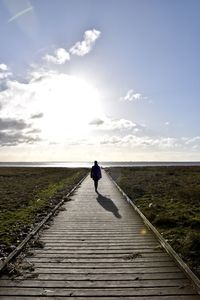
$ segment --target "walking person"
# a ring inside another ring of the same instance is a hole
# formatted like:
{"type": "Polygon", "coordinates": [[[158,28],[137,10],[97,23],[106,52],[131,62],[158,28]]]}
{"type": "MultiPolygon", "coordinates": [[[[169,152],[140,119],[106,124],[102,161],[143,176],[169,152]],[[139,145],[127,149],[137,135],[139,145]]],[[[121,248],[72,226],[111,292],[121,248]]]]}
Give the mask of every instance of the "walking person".
{"type": "Polygon", "coordinates": [[[97,162],[98,161],[94,161],[94,164],[91,169],[91,177],[94,181],[94,184],[95,190],[97,193],[98,184],[98,180],[102,177],[101,170],[97,162]]]}

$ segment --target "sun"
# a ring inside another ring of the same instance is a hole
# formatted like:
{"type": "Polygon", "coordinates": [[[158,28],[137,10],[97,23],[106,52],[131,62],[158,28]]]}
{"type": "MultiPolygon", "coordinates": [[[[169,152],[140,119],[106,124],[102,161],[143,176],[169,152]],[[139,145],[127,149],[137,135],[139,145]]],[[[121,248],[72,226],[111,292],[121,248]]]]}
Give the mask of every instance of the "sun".
{"type": "Polygon", "coordinates": [[[54,74],[45,80],[44,80],[38,91],[38,95],[41,99],[40,104],[40,110],[42,110],[43,116],[42,120],[40,120],[40,128],[47,139],[54,140],[61,140],[65,138],[78,138],[89,132],[90,128],[89,124],[91,120],[101,115],[102,111],[100,98],[100,94],[97,88],[94,87],[83,79],[77,77],[64,74],[54,74]]]}

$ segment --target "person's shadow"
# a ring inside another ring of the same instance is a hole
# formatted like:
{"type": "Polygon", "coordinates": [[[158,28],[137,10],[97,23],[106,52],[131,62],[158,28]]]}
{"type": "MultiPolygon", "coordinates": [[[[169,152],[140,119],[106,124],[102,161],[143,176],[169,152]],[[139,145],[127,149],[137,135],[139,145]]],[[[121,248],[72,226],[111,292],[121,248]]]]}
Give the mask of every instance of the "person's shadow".
{"type": "Polygon", "coordinates": [[[98,203],[106,210],[112,212],[116,218],[121,218],[121,214],[120,216],[119,211],[117,207],[111,199],[104,196],[99,193],[98,192],[98,197],[96,198],[98,203]]]}

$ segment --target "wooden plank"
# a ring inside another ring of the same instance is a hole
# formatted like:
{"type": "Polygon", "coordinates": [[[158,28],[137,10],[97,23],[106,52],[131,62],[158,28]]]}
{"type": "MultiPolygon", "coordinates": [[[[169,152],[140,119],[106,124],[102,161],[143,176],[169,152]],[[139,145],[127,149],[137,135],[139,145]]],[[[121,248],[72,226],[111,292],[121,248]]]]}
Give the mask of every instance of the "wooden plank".
{"type": "Polygon", "coordinates": [[[81,251],[102,251],[100,250],[107,251],[114,251],[112,252],[119,251],[126,251],[124,250],[132,251],[136,249],[152,249],[154,250],[156,246],[154,244],[152,245],[147,244],[145,245],[141,244],[143,245],[137,245],[128,246],[124,245],[118,246],[108,246],[110,245],[104,246],[91,246],[93,245],[87,246],[85,245],[77,247],[78,246],[70,246],[68,245],[62,246],[57,245],[53,246],[47,246],[45,247],[45,251],[54,252],[60,251],[60,250],[72,252],[73,250],[74,252],[81,251]]]}
{"type": "Polygon", "coordinates": [[[84,289],[60,288],[62,289],[56,288],[19,288],[13,287],[7,288],[2,287],[0,290],[0,295],[3,296],[9,295],[32,296],[71,296],[99,297],[100,296],[139,296],[148,296],[173,295],[177,296],[178,295],[195,295],[196,293],[190,289],[184,288],[175,287],[157,288],[126,288],[122,289],[122,288],[97,289],[93,288],[88,289],[84,289]]]}
{"type": "MultiPolygon", "coordinates": [[[[154,296],[130,296],[132,297],[127,296],[113,297],[112,296],[110,297],[102,296],[98,297],[98,298],[98,300],[120,300],[118,299],[127,300],[174,300],[199,300],[199,296],[197,295],[184,295],[174,296],[176,295],[170,296],[156,296],[152,295],[154,296]]],[[[29,298],[31,297],[24,296],[20,296],[20,300],[54,300],[55,298],[54,296],[36,296],[29,298]]],[[[68,300],[66,299],[73,300],[95,300],[97,299],[96,297],[89,297],[91,298],[85,297],[80,296],[82,297],[65,296],[64,298],[62,297],[57,297],[56,296],[56,300],[64,300],[62,299],[68,300]]],[[[17,296],[11,296],[10,295],[9,300],[19,300],[19,297],[17,296]]],[[[7,296],[1,296],[1,300],[8,300],[7,296]]]]}
{"type": "MultiPolygon", "coordinates": [[[[114,258],[121,257],[119,258],[126,257],[128,256],[126,255],[130,254],[130,252],[128,253],[127,252],[123,253],[84,253],[73,253],[75,252],[69,253],[47,253],[43,252],[37,253],[34,251],[33,255],[34,255],[34,257],[38,257],[43,258],[47,257],[56,258],[93,258],[114,258]]],[[[146,254],[148,254],[146,253],[155,255],[156,253],[159,257],[162,253],[158,251],[154,251],[150,250],[149,251],[141,249],[140,251],[136,251],[136,253],[139,253],[143,255],[144,253],[146,254]]],[[[133,252],[131,252],[131,253],[135,253],[133,252]]]]}
{"type": "Polygon", "coordinates": [[[153,242],[159,244],[157,240],[149,235],[145,237],[141,235],[128,237],[124,235],[122,236],[118,235],[114,236],[111,234],[110,235],[98,236],[99,235],[87,236],[82,235],[76,236],[69,236],[65,235],[59,236],[53,236],[51,237],[45,236],[41,238],[44,242],[46,241],[53,242],[62,241],[60,242],[71,241],[79,241],[83,240],[90,241],[98,241],[96,242],[103,241],[107,241],[111,240],[111,236],[114,243],[116,241],[123,242],[125,241],[130,242],[142,242],[146,241],[153,242]]]}
{"type": "MultiPolygon", "coordinates": [[[[120,223],[117,224],[109,223],[105,221],[101,224],[98,223],[94,224],[93,225],[91,221],[91,227],[89,221],[87,226],[86,222],[81,223],[80,221],[76,221],[75,225],[73,227],[69,227],[68,225],[64,223],[56,224],[56,226],[52,225],[53,227],[52,226],[53,231],[57,231],[61,232],[64,231],[69,232],[69,230],[73,231],[74,229],[76,232],[77,228],[77,223],[79,223],[81,227],[79,228],[83,227],[83,233],[84,231],[93,230],[98,231],[98,229],[108,231],[106,230],[111,230],[120,231],[123,227],[123,231],[128,231],[132,230],[132,232],[133,232],[137,230],[138,232],[143,229],[141,228],[145,228],[147,227],[148,232],[149,230],[149,228],[148,227],[143,224],[145,223],[138,224],[134,223],[130,220],[129,224],[128,226],[120,223]]],[[[44,232],[47,232],[46,228],[45,230],[44,228],[44,232]]]]}
{"type": "MultiPolygon", "coordinates": [[[[87,239],[79,237],[81,238],[77,239],[68,239],[64,238],[60,239],[40,239],[44,244],[49,243],[62,243],[67,245],[68,244],[75,244],[77,245],[86,243],[86,244],[90,243],[91,245],[95,244],[94,245],[108,244],[107,245],[114,243],[119,243],[119,245],[125,244],[129,244],[130,240],[126,239],[122,240],[118,239],[96,239],[87,239]]],[[[159,243],[157,243],[153,240],[149,239],[145,240],[146,239],[135,239],[134,242],[136,242],[131,244],[133,245],[137,245],[136,241],[139,244],[144,244],[148,243],[149,244],[153,244],[156,246],[160,246],[160,248],[162,248],[159,243]]]]}
{"type": "Polygon", "coordinates": [[[53,246],[57,245],[61,247],[62,246],[75,247],[84,246],[88,246],[90,245],[94,247],[101,246],[119,246],[117,247],[123,246],[127,246],[144,245],[148,244],[150,245],[154,245],[155,247],[159,245],[157,242],[152,241],[148,242],[146,241],[136,242],[138,241],[124,243],[124,242],[117,241],[115,242],[104,242],[98,243],[100,242],[95,242],[83,241],[65,242],[61,242],[52,241],[48,242],[45,242],[45,247],[53,246]]]}
{"type": "MultiPolygon", "coordinates": [[[[134,233],[135,232],[125,233],[112,232],[92,233],[85,233],[81,232],[83,233],[69,233],[49,234],[45,234],[44,233],[43,238],[49,237],[47,238],[52,238],[67,237],[65,238],[72,237],[74,238],[79,237],[90,237],[88,238],[97,237],[110,237],[112,233],[112,238],[123,238],[127,237],[128,239],[131,238],[139,237],[143,236],[140,232],[134,233]],[[123,237],[122,235],[123,233],[123,237]]],[[[152,234],[148,233],[145,233],[145,236],[151,238],[152,240],[156,240],[153,236],[152,238],[152,234]]]]}
{"type": "Polygon", "coordinates": [[[64,280],[66,281],[50,280],[14,280],[10,281],[4,280],[0,280],[0,287],[5,287],[9,288],[20,287],[27,288],[31,287],[44,288],[75,288],[79,289],[88,288],[96,288],[100,289],[109,288],[133,288],[166,287],[172,287],[187,288],[191,288],[188,279],[176,279],[170,280],[166,279],[160,280],[130,280],[129,281],[125,280],[112,281],[106,280],[102,281],[88,280],[81,280],[83,281],[76,280],[72,281],[64,280]]]}
{"type": "MultiPolygon", "coordinates": [[[[144,228],[146,228],[146,226],[144,223],[140,224],[134,224],[133,221],[131,221],[127,224],[113,224],[113,222],[108,224],[104,220],[104,223],[100,225],[98,222],[96,225],[91,223],[92,227],[88,221],[88,226],[86,222],[83,222],[81,225],[81,232],[83,229],[83,232],[88,231],[96,231],[100,230],[100,232],[104,231],[111,231],[109,232],[115,231],[119,231],[117,232],[124,231],[138,231],[144,228]]],[[[75,232],[80,232],[79,228],[78,230],[77,227],[77,222],[74,223],[74,226],[68,224],[72,224],[73,221],[68,222],[70,223],[66,224],[68,223],[63,222],[58,225],[57,226],[58,223],[55,224],[57,225],[51,225],[53,226],[49,229],[43,229],[43,232],[47,232],[51,233],[55,232],[59,233],[60,232],[67,232],[75,230],[75,232]]],[[[147,230],[149,231],[149,229],[147,226],[147,230]]],[[[81,223],[80,221],[79,224],[81,223]]]]}
{"type": "MultiPolygon", "coordinates": [[[[95,258],[100,259],[100,258],[104,259],[108,259],[112,258],[115,259],[122,258],[120,259],[125,259],[127,258],[127,254],[117,254],[119,253],[111,254],[88,254],[80,254],[80,256],[76,254],[73,253],[69,255],[73,255],[70,257],[76,259],[88,258],[95,259],[95,258]]],[[[153,259],[155,257],[159,258],[162,257],[167,257],[171,260],[173,259],[164,252],[159,252],[140,250],[142,251],[133,251],[132,254],[136,254],[137,256],[137,258],[139,258],[138,255],[140,255],[140,257],[147,258],[151,258],[153,259]]],[[[50,257],[50,255],[44,256],[45,253],[40,254],[33,252],[32,251],[30,256],[27,255],[28,260],[29,258],[46,257],[50,257]],[[40,256],[41,254],[42,256],[40,256]]],[[[62,253],[58,255],[61,257],[63,257],[62,253]]],[[[66,258],[68,258],[67,256],[66,258]]],[[[53,259],[53,256],[52,257],[53,259]]]]}
{"type": "MultiPolygon", "coordinates": [[[[195,295],[189,296],[180,295],[181,296],[140,296],[133,296],[129,297],[129,296],[113,297],[104,297],[106,296],[100,297],[102,296],[98,297],[98,299],[99,300],[117,300],[121,299],[126,300],[163,300],[199,300],[199,296],[195,295]]],[[[50,300],[55,299],[55,297],[53,296],[36,296],[31,298],[26,296],[20,296],[20,300],[28,300],[32,299],[37,300],[50,300]]],[[[97,298],[95,297],[89,297],[91,298],[85,297],[78,297],[68,296],[70,297],[65,296],[64,298],[62,297],[57,297],[56,296],[56,300],[70,299],[71,300],[96,300],[97,298]]],[[[9,300],[19,300],[19,297],[17,296],[9,296],[9,300]]],[[[3,297],[2,295],[1,300],[8,300],[7,296],[3,297]]]]}
{"type": "MultiPolygon", "coordinates": [[[[61,241],[65,242],[70,241],[79,241],[83,240],[100,242],[107,241],[107,242],[112,241],[120,241],[129,242],[130,240],[131,239],[126,237],[120,236],[112,237],[112,235],[108,236],[102,237],[97,236],[91,237],[77,236],[65,237],[67,236],[50,238],[46,237],[40,239],[43,241],[50,241],[48,242],[55,241],[61,241]]],[[[139,237],[131,237],[136,241],[155,241],[155,239],[151,237],[137,236],[139,237]]]]}
{"type": "MultiPolygon", "coordinates": [[[[118,299],[125,300],[199,300],[199,296],[197,295],[189,295],[168,296],[164,295],[156,296],[152,295],[154,296],[130,296],[132,297],[127,296],[113,297],[114,296],[109,297],[105,296],[98,296],[98,300],[120,300],[118,299]]],[[[74,296],[76,297],[70,296],[66,296],[62,297],[57,296],[55,300],[64,300],[62,299],[68,300],[66,299],[73,300],[97,300],[96,296],[87,298],[89,297],[80,296],[82,297],[74,296]]],[[[56,296],[31,296],[31,298],[28,296],[20,296],[20,300],[54,300],[56,296]]],[[[9,296],[9,300],[19,300],[19,296],[9,296]]],[[[7,296],[1,296],[1,300],[8,300],[7,296]]]]}
{"type": "Polygon", "coordinates": [[[94,274],[96,273],[90,274],[42,274],[38,274],[37,279],[42,280],[94,280],[123,280],[142,280],[165,279],[169,279],[173,280],[174,278],[177,279],[184,279],[186,278],[185,274],[184,274],[180,272],[173,272],[173,271],[168,273],[166,272],[161,273],[155,272],[156,273],[151,273],[145,272],[147,273],[125,274],[115,274],[117,273],[109,274],[94,274]]]}
{"type": "Polygon", "coordinates": [[[84,228],[80,231],[80,229],[78,230],[75,228],[68,228],[70,229],[65,228],[57,230],[48,230],[44,229],[43,232],[46,235],[55,235],[60,234],[58,235],[67,234],[74,234],[72,233],[79,234],[99,234],[97,233],[103,234],[104,232],[107,233],[114,233],[119,234],[119,235],[128,233],[129,234],[135,234],[142,233],[140,232],[144,229],[147,230],[147,233],[152,234],[146,226],[141,226],[136,228],[132,226],[124,229],[122,224],[120,227],[113,226],[112,228],[103,228],[105,229],[91,228],[90,226],[90,229],[84,228]]]}
{"type": "Polygon", "coordinates": [[[113,249],[115,250],[110,249],[96,250],[97,249],[92,250],[82,249],[83,250],[75,249],[70,250],[65,249],[55,250],[47,250],[46,249],[45,254],[43,250],[35,249],[35,251],[33,251],[37,254],[42,254],[40,255],[47,254],[45,255],[52,254],[89,254],[93,255],[98,254],[100,255],[105,254],[105,255],[110,254],[120,254],[127,255],[137,251],[138,252],[159,252],[158,250],[154,250],[154,247],[150,247],[150,245],[148,248],[144,247],[138,247],[122,250],[124,249],[119,250],[113,249]]]}
{"type": "Polygon", "coordinates": [[[168,267],[175,266],[175,264],[173,261],[161,262],[141,262],[135,263],[134,261],[132,262],[117,262],[113,263],[105,262],[78,262],[52,262],[48,263],[40,262],[39,263],[35,262],[34,265],[35,268],[78,268],[76,267],[83,268],[103,268],[107,269],[109,268],[113,269],[120,268],[133,268],[138,267],[142,268],[155,267],[168,267]]]}
{"type": "Polygon", "coordinates": [[[135,256],[137,257],[133,259],[128,260],[130,259],[116,258],[117,259],[111,258],[106,258],[108,259],[102,258],[73,258],[69,259],[61,258],[48,258],[44,257],[44,258],[31,257],[27,259],[29,262],[36,263],[54,263],[58,262],[65,263],[69,262],[74,264],[75,263],[113,263],[111,264],[120,263],[128,263],[133,261],[134,263],[138,264],[146,262],[148,263],[151,262],[172,262],[174,263],[172,259],[168,257],[162,256],[164,257],[156,257],[156,256],[152,258],[153,257],[139,257],[135,256]]]}
{"type": "Polygon", "coordinates": [[[66,240],[60,239],[56,240],[54,239],[49,239],[43,240],[45,239],[40,239],[46,246],[48,245],[52,245],[52,246],[56,244],[73,246],[86,245],[100,246],[109,245],[119,245],[117,246],[124,245],[128,245],[132,246],[137,245],[144,245],[148,244],[156,246],[160,246],[158,242],[153,240],[137,239],[132,240],[130,239],[126,241],[127,240],[122,240],[118,239],[114,240],[107,240],[107,239],[99,241],[100,240],[90,240],[83,238],[79,237],[81,238],[75,240],[71,240],[65,239],[66,240]]]}
{"type": "Polygon", "coordinates": [[[160,245],[159,244],[156,240],[149,238],[145,239],[145,238],[124,239],[120,239],[120,237],[115,239],[111,239],[112,234],[109,238],[105,237],[104,239],[103,237],[100,239],[90,238],[86,238],[81,236],[76,238],[69,238],[64,236],[61,238],[44,238],[39,239],[41,240],[46,244],[52,243],[53,244],[58,243],[62,244],[66,244],[67,243],[76,245],[79,244],[83,244],[83,242],[87,244],[89,243],[98,245],[105,244],[117,244],[122,245],[126,244],[135,245],[138,243],[139,244],[144,244],[148,243],[156,245],[160,245]]]}
{"type": "Polygon", "coordinates": [[[122,274],[133,274],[152,273],[156,273],[175,272],[179,272],[180,270],[178,267],[174,266],[170,267],[166,267],[162,268],[158,267],[153,268],[149,267],[145,268],[146,267],[140,268],[141,267],[129,268],[117,268],[113,269],[97,268],[69,268],[70,269],[64,268],[66,269],[58,268],[35,268],[34,273],[53,274],[89,274],[87,273],[94,274],[122,274]]]}
{"type": "MultiPolygon", "coordinates": [[[[121,235],[124,234],[129,236],[132,235],[141,235],[144,229],[146,231],[146,235],[151,235],[151,233],[147,227],[145,226],[135,229],[133,228],[120,230],[120,228],[116,228],[113,225],[112,230],[107,229],[101,230],[99,231],[100,235],[103,235],[104,233],[109,234],[121,235]]],[[[81,234],[87,235],[98,234],[98,230],[96,229],[95,231],[94,229],[88,230],[78,231],[74,229],[70,230],[61,230],[60,228],[59,232],[55,232],[43,231],[45,235],[51,236],[60,235],[73,235],[73,233],[76,235],[83,235],[81,234]]],[[[121,225],[122,227],[124,226],[122,225],[121,225]]]]}

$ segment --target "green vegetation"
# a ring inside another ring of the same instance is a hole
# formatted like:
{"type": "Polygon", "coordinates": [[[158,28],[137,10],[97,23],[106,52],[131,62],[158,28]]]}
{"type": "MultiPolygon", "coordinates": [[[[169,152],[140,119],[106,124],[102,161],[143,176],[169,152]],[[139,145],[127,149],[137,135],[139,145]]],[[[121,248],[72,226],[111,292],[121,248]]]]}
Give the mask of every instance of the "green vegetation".
{"type": "Polygon", "coordinates": [[[1,167],[0,170],[0,256],[7,255],[27,234],[33,227],[37,223],[42,220],[61,199],[65,195],[73,188],[88,171],[87,169],[48,168],[6,168],[1,167]]]}
{"type": "Polygon", "coordinates": [[[194,271],[198,275],[200,275],[200,167],[174,167],[145,167],[111,168],[108,170],[110,174],[127,194],[130,198],[172,246],[176,251],[194,271]]]}

